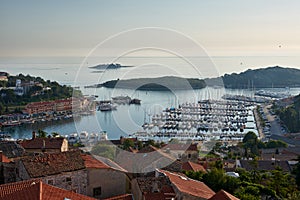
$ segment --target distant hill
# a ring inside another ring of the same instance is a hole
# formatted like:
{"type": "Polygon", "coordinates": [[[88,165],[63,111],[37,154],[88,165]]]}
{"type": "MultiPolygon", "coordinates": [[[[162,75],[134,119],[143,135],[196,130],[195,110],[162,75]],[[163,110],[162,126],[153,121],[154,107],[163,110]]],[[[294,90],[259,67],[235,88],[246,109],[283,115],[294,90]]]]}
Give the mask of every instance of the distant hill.
{"type": "Polygon", "coordinates": [[[177,90],[198,89],[200,89],[206,87],[204,80],[193,78],[186,79],[184,78],[169,76],[165,76],[167,77],[149,78],[143,78],[124,80],[114,80],[108,81],[104,83],[95,85],[94,87],[120,88],[127,89],[147,90],[152,91],[158,91],[177,90]]]}
{"type": "MultiPolygon", "coordinates": [[[[293,68],[285,68],[277,66],[272,67],[257,69],[253,70],[249,69],[247,71],[237,74],[238,73],[226,74],[221,77],[226,88],[252,88],[252,85],[254,88],[287,87],[300,87],[300,70],[293,68]]],[[[205,79],[207,85],[220,85],[220,78],[212,78],[210,79],[205,79]]]]}

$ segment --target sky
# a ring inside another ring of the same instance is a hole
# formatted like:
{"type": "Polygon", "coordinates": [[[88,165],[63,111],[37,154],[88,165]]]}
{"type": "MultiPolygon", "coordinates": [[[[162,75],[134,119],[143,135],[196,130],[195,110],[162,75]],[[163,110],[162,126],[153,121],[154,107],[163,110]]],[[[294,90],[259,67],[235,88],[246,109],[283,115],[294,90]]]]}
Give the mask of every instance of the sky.
{"type": "MultiPolygon", "coordinates": [[[[147,27],[158,27],[175,30],[191,38],[203,47],[212,56],[237,56],[241,55],[248,56],[277,56],[300,56],[300,0],[244,0],[188,0],[184,1],[168,0],[154,0],[150,1],[142,0],[81,0],[76,1],[68,0],[50,0],[46,1],[32,0],[0,0],[0,57],[13,56],[84,56],[98,44],[111,36],[131,29],[147,27]]],[[[121,45],[127,46],[128,41],[121,45]]],[[[136,36],[144,38],[140,35],[136,36]]]]}

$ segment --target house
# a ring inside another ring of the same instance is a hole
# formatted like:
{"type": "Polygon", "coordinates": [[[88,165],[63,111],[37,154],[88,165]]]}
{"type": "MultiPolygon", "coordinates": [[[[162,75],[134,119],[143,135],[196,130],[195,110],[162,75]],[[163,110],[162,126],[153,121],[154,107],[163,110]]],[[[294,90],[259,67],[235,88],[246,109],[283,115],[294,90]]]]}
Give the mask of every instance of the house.
{"type": "Polygon", "coordinates": [[[87,169],[87,195],[97,198],[107,198],[119,195],[124,195],[130,192],[130,181],[127,175],[125,170],[119,167],[114,166],[118,164],[111,165],[107,164],[96,158],[90,155],[82,154],[81,156],[84,161],[85,168],[87,169]]]}
{"type": "Polygon", "coordinates": [[[153,172],[158,168],[162,168],[167,166],[177,160],[167,153],[164,153],[162,150],[150,145],[145,149],[140,150],[142,151],[134,152],[134,153],[122,150],[117,153],[115,158],[122,167],[126,170],[131,173],[146,173],[153,172]]]}
{"type": "Polygon", "coordinates": [[[193,162],[188,161],[183,163],[182,164],[182,170],[187,171],[193,171],[195,172],[200,171],[204,173],[206,173],[206,172],[205,168],[201,165],[193,162]]]}
{"type": "Polygon", "coordinates": [[[210,200],[239,200],[239,198],[237,198],[234,196],[223,190],[221,190],[214,195],[214,196],[209,199],[210,200]]]}
{"type": "Polygon", "coordinates": [[[36,180],[32,179],[34,180],[30,180],[12,183],[8,184],[0,185],[0,199],[5,200],[24,200],[28,199],[33,200],[65,200],[69,199],[76,200],[96,200],[93,198],[89,197],[70,191],[53,186],[45,183],[40,180],[36,179],[36,180]]]}
{"type": "Polygon", "coordinates": [[[173,189],[173,188],[167,178],[168,177],[139,177],[132,180],[132,192],[135,200],[161,200],[174,199],[176,195],[173,189]]]}
{"type": "Polygon", "coordinates": [[[198,158],[199,154],[198,145],[197,143],[185,144],[180,144],[182,143],[176,144],[170,143],[161,148],[162,150],[163,151],[169,154],[173,157],[177,159],[179,159],[183,161],[192,161],[196,162],[198,158]]]}
{"type": "Polygon", "coordinates": [[[85,167],[84,161],[81,156],[79,151],[65,151],[67,152],[51,153],[41,153],[38,155],[30,156],[22,158],[16,162],[16,179],[17,181],[33,179],[39,178],[45,183],[61,188],[74,191],[78,193],[86,195],[87,193],[87,182],[88,176],[87,171],[85,167]]]}
{"type": "Polygon", "coordinates": [[[163,170],[157,170],[158,174],[158,176],[163,176],[167,177],[171,184],[176,194],[176,199],[189,200],[206,200],[210,198],[214,195],[215,195],[215,192],[202,182],[191,179],[182,174],[174,173],[163,170]]]}
{"type": "Polygon", "coordinates": [[[32,139],[30,140],[24,140],[19,142],[20,145],[28,152],[63,152],[68,151],[68,143],[67,139],[63,138],[64,137],[37,138],[35,134],[35,132],[33,132],[32,135],[32,139]]]}
{"type": "Polygon", "coordinates": [[[267,171],[274,170],[277,168],[281,168],[283,171],[287,172],[291,172],[292,170],[288,162],[288,161],[270,160],[260,160],[256,161],[252,160],[237,160],[237,162],[236,166],[242,168],[246,169],[247,171],[256,170],[263,171],[263,170],[267,171]]]}
{"type": "Polygon", "coordinates": [[[25,154],[25,150],[22,146],[18,144],[14,141],[0,141],[0,150],[8,159],[13,160],[16,158],[21,157],[25,154]]]}

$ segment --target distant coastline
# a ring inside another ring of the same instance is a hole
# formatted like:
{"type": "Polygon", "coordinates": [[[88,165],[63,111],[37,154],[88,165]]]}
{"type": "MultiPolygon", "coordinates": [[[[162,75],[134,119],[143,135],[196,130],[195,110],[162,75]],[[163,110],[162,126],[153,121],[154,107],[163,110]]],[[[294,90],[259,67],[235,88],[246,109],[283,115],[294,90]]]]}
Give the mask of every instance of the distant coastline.
{"type": "Polygon", "coordinates": [[[141,78],[121,80],[111,80],[106,82],[88,86],[84,86],[87,88],[95,88],[102,87],[111,88],[132,89],[154,91],[182,90],[193,89],[201,89],[207,86],[216,87],[223,87],[233,89],[244,89],[271,88],[300,87],[300,70],[293,68],[285,68],[276,66],[274,67],[270,67],[252,70],[250,69],[238,74],[237,73],[227,74],[223,76],[215,78],[198,79],[196,78],[184,78],[169,76],[154,78],[141,78]]]}

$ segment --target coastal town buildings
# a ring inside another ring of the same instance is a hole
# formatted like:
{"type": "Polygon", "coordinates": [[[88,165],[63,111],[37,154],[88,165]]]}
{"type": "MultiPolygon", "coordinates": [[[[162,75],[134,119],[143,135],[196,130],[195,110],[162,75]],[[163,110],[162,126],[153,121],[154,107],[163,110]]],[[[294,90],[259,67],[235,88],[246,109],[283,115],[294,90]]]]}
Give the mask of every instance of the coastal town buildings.
{"type": "Polygon", "coordinates": [[[78,193],[86,195],[87,193],[87,171],[85,168],[84,162],[80,155],[80,151],[66,151],[68,152],[52,153],[45,153],[37,155],[22,158],[16,162],[16,180],[19,181],[40,178],[44,182],[51,185],[68,190],[74,191],[78,193]]]}
{"type": "Polygon", "coordinates": [[[23,113],[30,114],[48,113],[59,112],[57,113],[66,112],[76,111],[82,108],[84,102],[77,98],[67,98],[69,99],[64,99],[51,101],[41,102],[33,102],[26,105],[24,111],[23,109],[23,113]]]}

